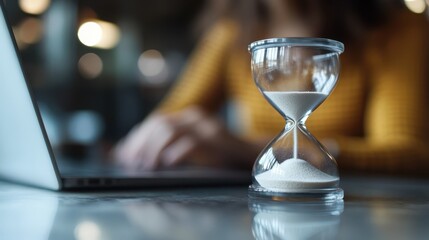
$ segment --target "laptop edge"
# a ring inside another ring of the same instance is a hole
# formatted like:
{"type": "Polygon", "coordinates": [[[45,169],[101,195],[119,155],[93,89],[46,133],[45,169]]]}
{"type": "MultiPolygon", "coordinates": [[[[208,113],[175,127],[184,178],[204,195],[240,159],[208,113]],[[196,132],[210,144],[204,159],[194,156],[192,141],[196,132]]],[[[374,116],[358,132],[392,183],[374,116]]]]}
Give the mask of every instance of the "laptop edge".
{"type": "Polygon", "coordinates": [[[0,52],[2,52],[0,59],[0,83],[2,87],[0,90],[0,111],[3,115],[0,119],[0,178],[11,181],[53,190],[62,190],[62,183],[52,149],[33,93],[29,83],[23,72],[21,61],[18,51],[17,45],[10,25],[8,21],[4,3],[0,1],[1,14],[0,21],[0,52]]]}

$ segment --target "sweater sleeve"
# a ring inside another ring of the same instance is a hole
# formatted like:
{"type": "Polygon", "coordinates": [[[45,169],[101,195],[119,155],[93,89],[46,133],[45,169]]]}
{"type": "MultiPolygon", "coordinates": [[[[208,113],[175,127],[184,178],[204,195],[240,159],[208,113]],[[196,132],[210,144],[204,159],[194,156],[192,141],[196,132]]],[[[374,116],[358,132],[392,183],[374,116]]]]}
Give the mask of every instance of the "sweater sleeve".
{"type": "MultiPolygon", "coordinates": [[[[406,173],[424,173],[429,171],[429,151],[426,127],[428,95],[426,83],[429,80],[426,75],[428,50],[427,46],[428,40],[427,30],[429,25],[426,21],[406,21],[402,18],[394,27],[388,29],[382,36],[383,45],[377,45],[376,54],[370,57],[370,67],[371,83],[365,118],[365,136],[361,138],[337,138],[340,150],[339,161],[339,166],[344,169],[363,170],[373,172],[406,173]]],[[[414,16],[407,15],[407,20],[416,18],[414,16]]]]}
{"type": "Polygon", "coordinates": [[[235,36],[235,26],[232,21],[225,20],[221,20],[212,27],[203,37],[192,53],[186,66],[180,77],[160,105],[156,111],[169,112],[180,110],[189,106],[198,106],[208,111],[215,111],[221,105],[224,100],[225,95],[224,82],[224,74],[225,68],[224,63],[232,42],[235,36]]]}

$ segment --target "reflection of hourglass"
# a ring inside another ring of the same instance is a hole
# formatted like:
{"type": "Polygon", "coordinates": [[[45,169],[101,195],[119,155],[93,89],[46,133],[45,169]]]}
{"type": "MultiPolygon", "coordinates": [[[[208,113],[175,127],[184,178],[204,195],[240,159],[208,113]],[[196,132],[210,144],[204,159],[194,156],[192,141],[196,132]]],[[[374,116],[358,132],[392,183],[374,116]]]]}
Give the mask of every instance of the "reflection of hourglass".
{"type": "Polygon", "coordinates": [[[252,232],[256,240],[287,239],[293,239],[297,240],[304,239],[336,239],[340,223],[340,216],[344,209],[344,205],[343,201],[339,201],[331,202],[327,204],[323,203],[291,203],[285,204],[282,202],[273,202],[249,201],[249,208],[253,213],[252,232]]]}
{"type": "Polygon", "coordinates": [[[277,199],[334,200],[343,198],[343,192],[339,187],[339,178],[336,161],[326,150],[307,130],[305,122],[309,116],[327,97],[331,92],[336,84],[339,70],[339,54],[343,52],[344,48],[343,44],[333,40],[314,38],[275,38],[254,42],[248,47],[252,57],[252,66],[253,76],[257,86],[264,96],[270,103],[286,120],[285,128],[261,153],[255,163],[253,170],[253,183],[249,188],[251,196],[263,196],[277,199]]]}

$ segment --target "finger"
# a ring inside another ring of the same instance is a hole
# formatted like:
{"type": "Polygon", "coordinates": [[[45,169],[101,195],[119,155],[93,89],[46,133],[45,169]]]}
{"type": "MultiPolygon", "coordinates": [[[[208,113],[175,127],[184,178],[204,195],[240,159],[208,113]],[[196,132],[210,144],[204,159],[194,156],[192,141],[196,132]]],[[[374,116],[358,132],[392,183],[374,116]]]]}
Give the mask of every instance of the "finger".
{"type": "Polygon", "coordinates": [[[174,126],[165,124],[161,124],[152,132],[151,136],[147,137],[151,139],[144,147],[143,145],[137,157],[142,160],[139,163],[138,168],[146,170],[151,170],[155,169],[159,166],[160,160],[160,155],[165,147],[167,146],[182,134],[177,130],[174,126]]]}
{"type": "Polygon", "coordinates": [[[146,170],[152,170],[158,168],[160,164],[160,156],[165,148],[167,147],[177,139],[186,134],[187,130],[186,126],[181,122],[185,121],[180,116],[175,114],[172,114],[158,119],[157,123],[153,127],[149,135],[146,136],[146,143],[142,145],[137,154],[136,158],[141,159],[137,163],[136,167],[146,170]]]}
{"type": "Polygon", "coordinates": [[[150,139],[152,129],[156,129],[157,121],[156,122],[157,117],[151,117],[143,122],[135,126],[125,138],[119,142],[115,150],[117,161],[122,165],[128,168],[131,168],[138,164],[140,160],[139,157],[141,149],[144,149],[147,144],[148,139],[150,139]]]}
{"type": "Polygon", "coordinates": [[[160,159],[163,166],[171,166],[179,164],[197,155],[199,151],[202,151],[203,146],[206,145],[207,138],[214,135],[220,125],[213,117],[211,117],[204,112],[197,108],[188,108],[180,113],[180,121],[176,122],[176,129],[180,132],[174,140],[165,145],[160,154],[160,159]]]}
{"type": "Polygon", "coordinates": [[[183,110],[176,113],[174,117],[178,120],[175,123],[177,128],[178,127],[188,127],[205,119],[207,115],[204,111],[197,107],[188,107],[183,110]]]}
{"type": "Polygon", "coordinates": [[[127,167],[132,166],[138,154],[139,150],[144,143],[144,137],[149,134],[147,132],[148,127],[143,124],[139,124],[131,130],[127,137],[120,141],[117,146],[115,150],[116,156],[118,159],[117,161],[121,164],[127,167]]]}
{"type": "Polygon", "coordinates": [[[162,165],[168,167],[172,166],[177,165],[184,162],[187,159],[191,158],[193,154],[197,151],[198,145],[194,138],[188,135],[187,136],[183,136],[179,138],[164,149],[161,156],[162,161],[162,165]]]}
{"type": "Polygon", "coordinates": [[[192,108],[175,113],[160,119],[159,120],[159,124],[157,130],[153,130],[153,139],[155,140],[149,142],[145,147],[141,149],[139,156],[144,161],[141,161],[139,167],[146,170],[151,170],[155,169],[160,166],[165,149],[169,148],[172,144],[174,145],[177,140],[184,136],[192,135],[196,124],[203,121],[204,116],[201,111],[192,108]]]}

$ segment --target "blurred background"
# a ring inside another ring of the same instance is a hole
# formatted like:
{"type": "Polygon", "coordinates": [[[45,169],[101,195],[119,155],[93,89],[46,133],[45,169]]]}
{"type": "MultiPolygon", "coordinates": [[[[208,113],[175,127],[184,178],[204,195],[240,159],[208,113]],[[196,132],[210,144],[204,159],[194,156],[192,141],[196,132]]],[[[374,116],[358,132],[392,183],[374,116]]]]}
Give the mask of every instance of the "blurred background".
{"type": "Polygon", "coordinates": [[[170,1],[166,0],[148,1],[131,0],[123,1],[108,0],[102,1],[88,0],[5,0],[6,9],[20,50],[24,69],[28,79],[32,83],[52,145],[63,151],[78,154],[87,154],[82,146],[96,145],[101,148],[107,147],[126,134],[132,126],[143,119],[154,107],[165,94],[181,70],[197,38],[194,33],[195,20],[205,1],[195,0],[170,1]]]}
{"type": "MultiPolygon", "coordinates": [[[[184,65],[189,54],[197,40],[194,26],[207,0],[182,0],[178,1],[160,0],[155,1],[139,0],[116,1],[110,0],[3,0],[20,50],[24,69],[36,95],[52,145],[61,152],[77,155],[89,155],[89,149],[102,152],[123,136],[149,113],[163,97],[177,77],[184,65]]],[[[429,0],[390,0],[399,2],[417,14],[428,14],[429,0]]]]}

